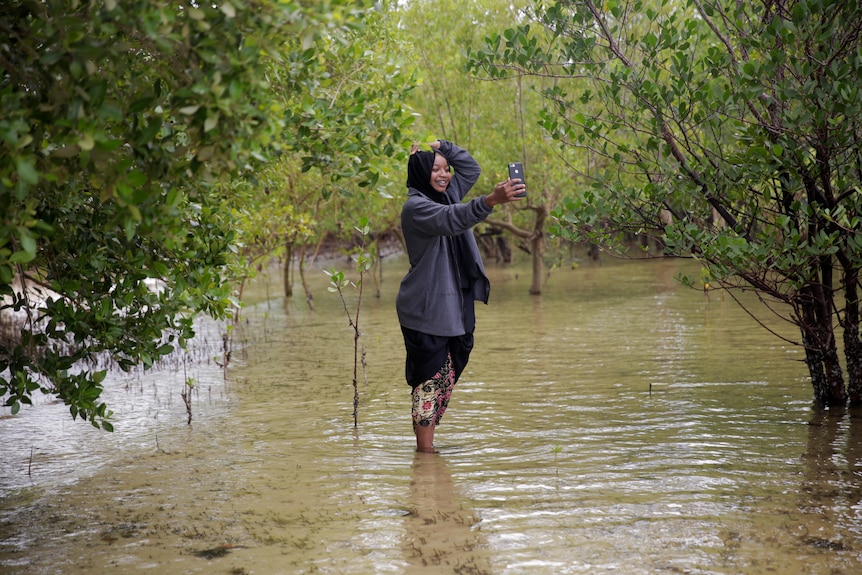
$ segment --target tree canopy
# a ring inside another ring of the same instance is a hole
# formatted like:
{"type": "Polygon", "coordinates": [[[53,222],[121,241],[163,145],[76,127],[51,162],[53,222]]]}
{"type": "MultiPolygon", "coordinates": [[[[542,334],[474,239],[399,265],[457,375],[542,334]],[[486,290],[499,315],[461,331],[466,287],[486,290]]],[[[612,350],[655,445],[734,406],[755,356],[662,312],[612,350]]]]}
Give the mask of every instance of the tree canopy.
{"type": "Polygon", "coordinates": [[[556,78],[557,83],[545,91],[547,105],[540,121],[560,144],[577,148],[593,159],[581,175],[589,181],[554,212],[560,235],[597,240],[616,248],[622,233],[646,233],[662,239],[667,254],[698,257],[714,283],[756,290],[769,307],[798,326],[818,404],[862,403],[862,348],[859,337],[859,271],[862,260],[862,142],[859,123],[862,95],[857,81],[862,73],[862,8],[858,3],[827,0],[776,0],[749,2],[729,0],[539,1],[526,11],[529,22],[490,36],[483,48],[472,53],[474,65],[494,77],[516,74],[556,78]],[[848,379],[845,387],[837,342],[839,326],[843,335],[844,358],[848,379]]]}
{"type": "MultiPolygon", "coordinates": [[[[319,149],[321,140],[313,138],[314,115],[322,111],[315,93],[327,69],[320,61],[326,45],[349,51],[349,35],[361,28],[370,5],[339,0],[321,2],[253,0],[206,4],[152,0],[124,1],[11,0],[0,7],[0,63],[0,203],[5,207],[0,224],[0,291],[4,297],[0,312],[0,391],[14,414],[38,389],[66,401],[73,415],[110,429],[109,411],[99,398],[107,360],[126,368],[150,365],[194,336],[194,316],[201,312],[222,318],[232,302],[228,263],[236,235],[236,217],[249,202],[248,187],[235,183],[252,177],[266,158],[295,149],[319,149]],[[285,135],[308,135],[303,142],[285,135]]],[[[318,150],[313,161],[319,165],[323,154],[340,155],[334,150],[318,150]]],[[[352,94],[356,85],[342,80],[344,94],[352,94]]],[[[344,96],[332,113],[345,110],[349,96],[344,96]]],[[[368,142],[364,131],[351,141],[368,142]]]]}

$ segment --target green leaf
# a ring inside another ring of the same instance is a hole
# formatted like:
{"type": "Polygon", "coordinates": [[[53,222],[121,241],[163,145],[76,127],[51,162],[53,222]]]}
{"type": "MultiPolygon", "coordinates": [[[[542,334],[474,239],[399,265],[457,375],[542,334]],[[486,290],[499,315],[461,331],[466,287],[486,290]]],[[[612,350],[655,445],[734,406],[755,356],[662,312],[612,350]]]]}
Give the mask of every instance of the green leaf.
{"type": "Polygon", "coordinates": [[[229,2],[225,0],[225,1],[221,2],[219,8],[224,13],[227,18],[236,18],[236,11],[233,5],[229,2]]]}
{"type": "Polygon", "coordinates": [[[216,128],[218,124],[219,120],[219,114],[215,114],[207,117],[204,124],[204,132],[209,132],[216,128]]]}
{"type": "Polygon", "coordinates": [[[138,170],[132,170],[127,176],[127,180],[128,184],[134,187],[139,187],[144,185],[147,181],[147,175],[138,170]]]}
{"type": "Polygon", "coordinates": [[[649,32],[643,36],[642,41],[645,46],[650,49],[654,49],[658,43],[658,38],[651,32],[649,32]]]}
{"type": "Polygon", "coordinates": [[[13,264],[22,264],[32,262],[35,258],[35,252],[21,251],[16,251],[10,256],[8,261],[13,264]]]}
{"type": "Polygon", "coordinates": [[[19,177],[28,184],[35,185],[39,183],[39,176],[32,162],[28,159],[19,157],[15,159],[16,169],[19,177]]]}
{"type": "Polygon", "coordinates": [[[25,251],[31,254],[35,254],[37,248],[36,241],[28,229],[23,227],[19,227],[17,231],[19,240],[24,251],[25,251]]]}
{"type": "Polygon", "coordinates": [[[86,134],[77,141],[78,147],[82,150],[87,151],[91,151],[95,146],[95,140],[91,134],[86,134]]]}
{"type": "MultiPolygon", "coordinates": [[[[14,276],[11,266],[4,264],[0,264],[0,286],[7,286],[11,283],[14,276]]],[[[14,261],[10,263],[15,263],[14,261]]]]}

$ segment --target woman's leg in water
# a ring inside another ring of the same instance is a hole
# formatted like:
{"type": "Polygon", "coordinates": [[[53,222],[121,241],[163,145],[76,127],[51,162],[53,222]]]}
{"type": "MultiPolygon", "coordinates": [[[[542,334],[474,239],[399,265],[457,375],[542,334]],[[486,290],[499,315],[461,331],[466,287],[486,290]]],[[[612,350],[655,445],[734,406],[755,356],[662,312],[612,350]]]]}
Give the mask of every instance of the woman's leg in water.
{"type": "Polygon", "coordinates": [[[424,452],[434,452],[434,432],[447,408],[452,392],[455,380],[450,357],[448,357],[441,369],[430,379],[415,387],[412,394],[412,409],[413,427],[417,442],[417,451],[424,452]]]}

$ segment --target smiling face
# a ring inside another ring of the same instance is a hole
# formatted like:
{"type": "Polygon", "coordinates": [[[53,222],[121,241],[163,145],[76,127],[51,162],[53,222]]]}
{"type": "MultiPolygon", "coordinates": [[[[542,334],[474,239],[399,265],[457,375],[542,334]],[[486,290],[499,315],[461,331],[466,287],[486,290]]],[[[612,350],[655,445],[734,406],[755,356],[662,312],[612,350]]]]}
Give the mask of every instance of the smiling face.
{"type": "Polygon", "coordinates": [[[445,193],[451,179],[451,176],[447,160],[441,154],[436,154],[431,172],[430,183],[433,189],[438,192],[445,193]]]}

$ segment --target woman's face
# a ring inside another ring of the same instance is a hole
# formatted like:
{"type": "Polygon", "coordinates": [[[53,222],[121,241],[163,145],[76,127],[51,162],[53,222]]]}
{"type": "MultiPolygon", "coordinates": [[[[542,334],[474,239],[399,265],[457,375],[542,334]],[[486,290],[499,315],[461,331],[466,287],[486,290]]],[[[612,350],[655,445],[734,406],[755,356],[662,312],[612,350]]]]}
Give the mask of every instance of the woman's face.
{"type": "Polygon", "coordinates": [[[441,154],[436,154],[431,173],[430,183],[433,189],[441,193],[445,193],[451,178],[447,160],[441,154]]]}

